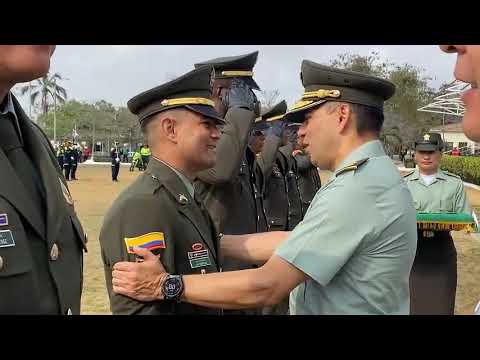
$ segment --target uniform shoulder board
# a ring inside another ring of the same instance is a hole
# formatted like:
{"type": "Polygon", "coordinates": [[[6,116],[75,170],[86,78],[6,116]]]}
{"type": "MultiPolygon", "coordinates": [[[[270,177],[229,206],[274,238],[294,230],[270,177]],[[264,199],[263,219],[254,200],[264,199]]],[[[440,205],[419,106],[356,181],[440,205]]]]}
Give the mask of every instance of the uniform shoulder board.
{"type": "Polygon", "coordinates": [[[405,178],[411,175],[415,172],[415,171],[416,170],[412,171],[402,176],[405,178]]]}
{"type": "Polygon", "coordinates": [[[369,160],[369,158],[365,158],[354,162],[351,164],[339,170],[335,173],[335,176],[337,176],[346,172],[356,170],[363,165],[369,160]]]}
{"type": "Polygon", "coordinates": [[[460,179],[462,178],[458,175],[444,170],[443,171],[446,175],[460,179]]]}

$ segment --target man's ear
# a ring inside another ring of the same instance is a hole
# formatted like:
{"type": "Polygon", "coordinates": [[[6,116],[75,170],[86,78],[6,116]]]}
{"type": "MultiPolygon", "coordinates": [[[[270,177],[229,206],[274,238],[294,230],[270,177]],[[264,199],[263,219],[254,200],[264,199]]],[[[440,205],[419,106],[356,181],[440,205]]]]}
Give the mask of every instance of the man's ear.
{"type": "Polygon", "coordinates": [[[176,120],[173,116],[168,115],[163,117],[160,121],[161,121],[161,127],[164,134],[168,139],[175,143],[177,142],[177,138],[178,132],[177,126],[178,124],[176,120]]]}
{"type": "Polygon", "coordinates": [[[340,104],[337,108],[336,110],[338,114],[338,123],[340,132],[343,132],[349,127],[353,124],[352,117],[353,119],[353,114],[350,105],[346,104],[340,104]]]}

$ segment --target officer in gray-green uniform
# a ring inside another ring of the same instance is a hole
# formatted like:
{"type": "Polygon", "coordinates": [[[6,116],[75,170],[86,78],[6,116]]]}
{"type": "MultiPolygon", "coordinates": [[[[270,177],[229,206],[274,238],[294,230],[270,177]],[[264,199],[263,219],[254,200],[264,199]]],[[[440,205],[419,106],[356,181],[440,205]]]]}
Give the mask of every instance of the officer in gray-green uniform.
{"type": "MultiPolygon", "coordinates": [[[[136,256],[132,252],[134,246],[151,250],[155,254],[161,254],[161,259],[170,272],[180,275],[213,273],[220,271],[217,235],[210,217],[201,203],[197,201],[193,185],[194,173],[213,166],[216,158],[214,147],[221,135],[217,125],[225,123],[216,113],[210,93],[210,71],[206,68],[195,70],[167,83],[139,94],[127,102],[130,111],[139,117],[139,121],[151,147],[152,155],[146,170],[137,180],[121,193],[107,213],[100,234],[101,250],[112,313],[120,314],[220,314],[222,310],[176,302],[175,298],[153,302],[140,302],[112,292],[112,267],[119,261],[136,261],[136,256]]],[[[181,278],[169,285],[174,288],[181,285],[181,278]]]]}
{"type": "MultiPolygon", "coordinates": [[[[0,314],[32,314],[55,315],[80,314],[80,305],[83,277],[83,252],[86,248],[86,237],[75,211],[73,201],[50,141],[39,127],[29,119],[12,93],[0,84],[0,303],[0,314]]],[[[33,80],[48,73],[49,60],[55,46],[2,46],[0,52],[0,76],[7,85],[33,80]]]]}
{"type": "MultiPolygon", "coordinates": [[[[276,232],[239,236],[224,235],[220,243],[223,255],[265,264],[256,269],[201,276],[185,276],[182,301],[234,308],[265,306],[278,303],[290,292],[290,314],[409,314],[409,275],[415,256],[417,236],[416,227],[416,213],[411,195],[397,168],[386,154],[378,137],[383,123],[383,103],[394,94],[395,86],[388,81],[364,74],[328,67],[309,61],[303,61],[301,76],[305,90],[302,99],[287,114],[288,121],[303,122],[298,134],[314,165],[334,172],[333,178],[318,191],[304,218],[292,232],[276,232]]],[[[124,284],[117,291],[147,298],[157,296],[156,285],[138,292],[134,274],[140,274],[144,268],[153,269],[142,281],[150,282],[152,278],[169,276],[156,260],[150,257],[146,264],[134,264],[128,272],[114,275],[117,282],[124,284]]]]}
{"type": "MultiPolygon", "coordinates": [[[[428,314],[434,314],[443,315],[454,314],[457,282],[457,256],[455,246],[449,231],[423,231],[419,230],[417,252],[410,279],[411,303],[411,314],[417,315],[428,314]]],[[[462,180],[459,176],[439,169],[443,146],[442,137],[437,133],[426,133],[415,141],[415,158],[418,168],[404,177],[406,183],[411,192],[417,212],[440,213],[471,213],[471,208],[468,202],[462,180]]]]}
{"type": "Polygon", "coordinates": [[[290,313],[298,314],[409,314],[409,298],[408,277],[416,249],[416,233],[415,212],[410,195],[397,170],[385,152],[378,137],[383,121],[383,103],[394,94],[394,84],[385,80],[359,73],[327,67],[310,61],[303,61],[301,77],[305,90],[303,97],[287,114],[287,119],[292,122],[304,122],[298,133],[305,148],[314,163],[320,167],[334,172],[334,176],[316,194],[303,220],[293,231],[287,240],[277,249],[276,254],[308,275],[310,279],[300,285],[290,295],[290,313]],[[349,139],[340,139],[339,131],[345,136],[349,133],[345,128],[340,130],[334,125],[347,120],[347,111],[355,121],[351,126],[349,139]],[[341,156],[340,146],[346,146],[355,139],[363,145],[350,145],[352,151],[347,155],[341,156]]]}

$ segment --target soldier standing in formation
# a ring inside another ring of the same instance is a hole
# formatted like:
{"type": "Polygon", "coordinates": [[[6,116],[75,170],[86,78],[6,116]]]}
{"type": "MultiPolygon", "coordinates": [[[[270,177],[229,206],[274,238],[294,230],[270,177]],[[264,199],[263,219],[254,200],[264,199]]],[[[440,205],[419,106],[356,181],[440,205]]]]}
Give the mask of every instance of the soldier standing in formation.
{"type": "Polygon", "coordinates": [[[120,155],[118,149],[118,145],[119,144],[115,143],[115,147],[112,147],[110,153],[111,163],[111,167],[112,181],[114,182],[118,182],[118,176],[120,168],[120,161],[121,163],[120,155]]]}

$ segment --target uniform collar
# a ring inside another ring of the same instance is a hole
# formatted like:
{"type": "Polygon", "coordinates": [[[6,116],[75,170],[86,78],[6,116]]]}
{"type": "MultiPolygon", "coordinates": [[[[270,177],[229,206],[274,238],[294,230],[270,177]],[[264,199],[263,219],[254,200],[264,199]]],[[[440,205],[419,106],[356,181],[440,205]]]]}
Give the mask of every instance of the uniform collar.
{"type": "Polygon", "coordinates": [[[152,174],[158,177],[162,176],[164,172],[162,168],[167,167],[174,172],[181,181],[185,186],[190,196],[194,199],[194,188],[193,184],[186,176],[176,169],[162,160],[152,156],[152,160],[149,162],[148,166],[151,170],[152,174]]]}
{"type": "Polygon", "coordinates": [[[0,114],[5,115],[9,113],[11,113],[15,118],[17,121],[17,116],[15,110],[12,98],[11,92],[8,92],[8,93],[4,102],[4,107],[3,105],[1,109],[0,107],[0,114]]]}
{"type": "MultiPolygon", "coordinates": [[[[442,170],[438,170],[438,172],[434,175],[436,175],[436,179],[443,180],[447,180],[447,176],[442,170]]],[[[420,174],[418,166],[410,177],[411,180],[419,180],[420,178],[420,174]]]]}
{"type": "Polygon", "coordinates": [[[362,145],[349,154],[340,164],[334,171],[334,173],[347,166],[348,166],[356,161],[362,160],[367,158],[384,156],[386,155],[382,144],[379,140],[372,140],[362,145]]]}
{"type": "Polygon", "coordinates": [[[8,92],[7,96],[6,94],[6,99],[4,99],[4,106],[0,108],[0,116],[3,115],[7,117],[6,115],[11,114],[13,117],[12,121],[16,130],[21,144],[23,145],[23,137],[22,132],[20,126],[19,119],[16,112],[12,94],[11,92],[8,92]]]}

